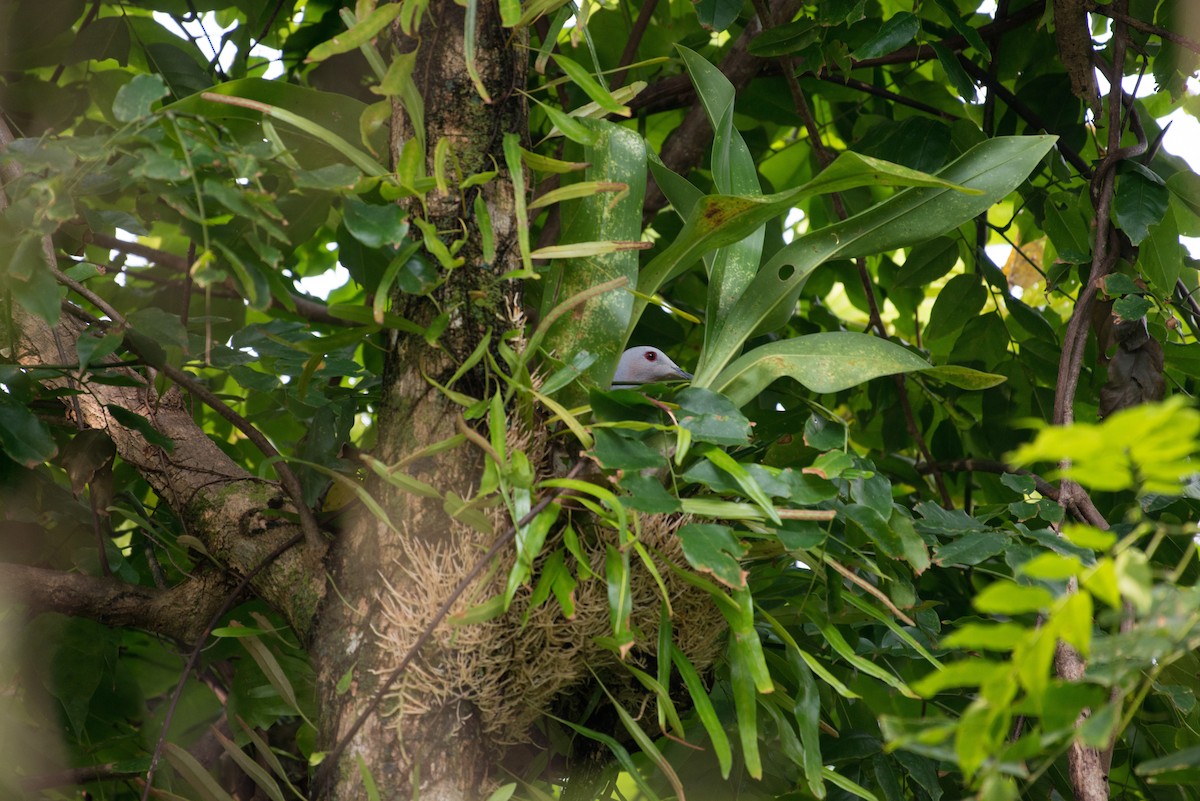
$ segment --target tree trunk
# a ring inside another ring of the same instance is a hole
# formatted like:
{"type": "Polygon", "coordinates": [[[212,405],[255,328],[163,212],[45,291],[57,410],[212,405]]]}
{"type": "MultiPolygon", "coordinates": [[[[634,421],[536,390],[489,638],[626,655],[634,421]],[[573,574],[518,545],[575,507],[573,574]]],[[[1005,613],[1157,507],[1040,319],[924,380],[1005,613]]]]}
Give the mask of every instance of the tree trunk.
{"type": "MultiPolygon", "coordinates": [[[[503,273],[519,268],[512,181],[504,168],[503,135],[527,131],[525,106],[516,89],[525,85],[525,33],[503,28],[495,0],[480,1],[476,26],[476,67],[492,102],[484,103],[471,81],[464,58],[465,9],[450,0],[433,0],[411,38],[396,29],[396,46],[401,53],[417,51],[413,79],[424,102],[427,173],[434,175],[433,155],[439,140],[447,140],[465,176],[496,168],[500,175],[479,188],[428,193],[424,212],[415,201],[409,210],[434,226],[444,244],[467,236],[458,255],[464,264],[448,272],[433,299],[395,293],[391,301],[398,314],[425,326],[445,312],[450,320],[435,349],[421,337],[394,333],[388,342],[379,419],[377,457],[392,465],[432,444],[457,436],[461,410],[429,381],[445,385],[490,329],[497,334],[520,326],[517,283],[498,280],[503,273]],[[481,241],[472,210],[476,193],[484,198],[495,237],[496,259],[484,264],[481,241]]],[[[381,482],[372,489],[395,524],[391,526],[366,513],[332,546],[329,571],[334,586],[320,620],[313,648],[326,749],[342,738],[368,706],[435,609],[471,567],[471,554],[439,563],[453,552],[463,527],[445,512],[441,498],[418,497],[381,482]],[[338,681],[351,671],[349,690],[338,693],[338,681]]],[[[369,718],[333,769],[334,781],[317,790],[324,798],[365,799],[367,795],[358,765],[361,756],[383,797],[419,796],[423,799],[470,799],[484,794],[487,768],[495,759],[471,701],[409,684],[407,674],[396,685],[406,688],[403,697],[390,696],[369,718]]],[[[470,443],[406,463],[404,471],[442,493],[467,498],[478,488],[483,460],[470,443]]],[[[393,159],[413,136],[411,117],[396,102],[393,115],[393,159]]],[[[454,657],[440,652],[436,641],[425,648],[412,672],[428,676],[454,657]]],[[[488,393],[481,366],[458,381],[457,390],[480,398],[488,393]]]]}

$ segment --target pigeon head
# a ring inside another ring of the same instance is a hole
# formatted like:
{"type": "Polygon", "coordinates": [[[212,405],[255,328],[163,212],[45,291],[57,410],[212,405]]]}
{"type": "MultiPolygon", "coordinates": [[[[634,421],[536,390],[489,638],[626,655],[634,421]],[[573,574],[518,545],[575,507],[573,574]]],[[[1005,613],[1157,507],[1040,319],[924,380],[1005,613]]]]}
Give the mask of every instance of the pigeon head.
{"type": "Polygon", "coordinates": [[[641,346],[627,349],[620,358],[612,382],[612,388],[626,388],[647,383],[683,379],[691,379],[692,375],[684,371],[659,349],[647,346],[641,346]]]}

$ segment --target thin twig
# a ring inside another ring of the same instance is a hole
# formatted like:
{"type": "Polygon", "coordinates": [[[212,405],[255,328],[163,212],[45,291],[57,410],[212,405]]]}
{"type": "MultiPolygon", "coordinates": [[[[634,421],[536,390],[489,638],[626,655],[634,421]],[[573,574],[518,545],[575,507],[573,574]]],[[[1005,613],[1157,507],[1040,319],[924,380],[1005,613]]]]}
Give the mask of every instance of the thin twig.
{"type": "Polygon", "coordinates": [[[882,603],[898,618],[910,626],[916,627],[915,622],[895,605],[888,596],[878,588],[841,564],[833,558],[826,555],[823,560],[837,572],[870,594],[882,603]]]}
{"type": "Polygon", "coordinates": [[[1138,19],[1127,14],[1113,10],[1111,6],[1098,4],[1092,0],[1086,0],[1085,5],[1086,11],[1110,18],[1142,32],[1151,34],[1196,53],[1200,54],[1200,43],[1161,27],[1138,19]]]}
{"type": "Polygon", "coordinates": [[[629,37],[618,64],[619,69],[612,77],[612,84],[614,88],[623,86],[626,75],[628,65],[632,63],[642,39],[659,0],[645,0],[642,5],[637,18],[629,33],[629,37]]]}
{"type": "Polygon", "coordinates": [[[960,116],[896,92],[879,87],[864,81],[839,74],[833,74],[822,72],[815,77],[820,81],[839,85],[854,89],[861,92],[882,98],[896,104],[912,108],[948,121],[959,121],[960,116]]]}

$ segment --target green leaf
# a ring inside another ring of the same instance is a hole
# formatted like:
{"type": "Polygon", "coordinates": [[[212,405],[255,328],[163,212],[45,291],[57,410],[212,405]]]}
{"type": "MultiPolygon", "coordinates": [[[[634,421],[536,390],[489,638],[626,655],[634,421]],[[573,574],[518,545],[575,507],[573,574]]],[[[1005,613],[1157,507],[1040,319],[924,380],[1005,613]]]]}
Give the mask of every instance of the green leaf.
{"type": "Polygon", "coordinates": [[[900,270],[899,277],[894,283],[896,289],[924,287],[940,278],[953,269],[959,258],[958,244],[956,240],[950,237],[940,237],[931,241],[917,245],[911,249],[900,270]]]}
{"type": "Polygon", "coordinates": [[[751,429],[749,421],[727,397],[705,389],[689,387],[676,394],[674,400],[680,407],[675,416],[680,426],[690,432],[694,440],[728,446],[747,444],[751,429]]]}
{"type": "Polygon", "coordinates": [[[930,342],[957,334],[967,322],[977,316],[986,303],[988,294],[978,274],[960,274],[952,278],[938,294],[925,333],[926,342],[930,342]]]}
{"type": "Polygon", "coordinates": [[[112,109],[114,117],[121,122],[128,123],[150,116],[153,103],[166,96],[169,92],[161,76],[157,74],[138,74],[117,92],[112,109]]]}
{"type": "Polygon", "coordinates": [[[987,389],[998,385],[1008,380],[1006,376],[979,371],[974,369],[955,365],[940,365],[931,367],[923,371],[923,375],[934,380],[966,390],[978,390],[987,389]]]}
{"type": "Polygon", "coordinates": [[[693,5],[698,20],[705,29],[715,32],[721,32],[726,30],[733,24],[741,10],[743,3],[739,0],[697,0],[693,5]]]}
{"type": "Polygon", "coordinates": [[[1005,533],[992,531],[967,532],[934,550],[934,563],[944,566],[956,565],[975,566],[1003,552],[1013,539],[1005,533]]]}
{"type": "Polygon", "coordinates": [[[1161,757],[1141,761],[1135,768],[1135,773],[1146,778],[1149,784],[1196,786],[1200,780],[1200,746],[1192,746],[1161,757]]]}
{"type": "Polygon", "coordinates": [[[57,452],[57,446],[44,425],[35,415],[0,388],[0,445],[9,458],[15,462],[31,469],[54,457],[57,452]]]}
{"type": "Polygon", "coordinates": [[[1113,315],[1120,321],[1128,322],[1142,319],[1153,307],[1153,302],[1139,295],[1128,295],[1115,301],[1112,309],[1113,315]]]}
{"type": "Polygon", "coordinates": [[[595,439],[594,452],[601,465],[608,469],[631,470],[653,469],[666,466],[666,459],[663,453],[649,446],[645,441],[625,434],[617,430],[604,428],[595,428],[593,432],[595,439]]]}
{"type": "Polygon", "coordinates": [[[165,311],[156,307],[150,307],[142,309],[137,309],[129,313],[126,318],[137,332],[160,344],[186,349],[188,344],[186,331],[179,316],[165,311]]]}
{"type": "Polygon", "coordinates": [[[941,669],[927,675],[913,683],[912,687],[921,697],[930,698],[945,690],[962,687],[977,687],[991,680],[993,676],[1002,675],[1009,672],[1012,668],[1006,663],[978,658],[972,658],[944,665],[941,669]]]}
{"type": "Polygon", "coordinates": [[[1044,205],[1044,229],[1062,260],[1074,263],[1086,263],[1090,261],[1092,245],[1088,219],[1080,208],[1079,198],[1074,193],[1059,192],[1050,194],[1044,205]]]}
{"type": "MultiPolygon", "coordinates": [[[[550,315],[558,305],[598,284],[624,279],[626,285],[591,297],[552,325],[545,337],[544,350],[569,355],[585,350],[597,357],[585,374],[597,385],[607,387],[624,345],[613,333],[628,327],[634,300],[628,289],[637,283],[638,252],[629,250],[556,261],[545,276],[540,309],[543,319],[550,315]]],[[[627,241],[640,239],[642,206],[646,187],[646,151],[643,139],[632,131],[604,121],[581,120],[579,124],[593,135],[593,143],[583,149],[580,159],[589,163],[580,180],[627,184],[630,192],[619,200],[596,194],[567,202],[561,205],[562,230],[558,242],[627,241]]]]}
{"type": "Polygon", "coordinates": [[[1029,631],[1025,627],[1015,623],[1006,622],[990,624],[968,622],[942,639],[941,644],[948,648],[958,648],[968,650],[1010,651],[1023,641],[1029,631]]]}
{"type": "Polygon", "coordinates": [[[712,383],[713,389],[728,397],[736,406],[744,406],[778,377],[789,376],[810,390],[821,394],[841,391],[881,376],[929,369],[930,365],[920,357],[896,344],[871,335],[849,332],[826,332],[766,344],[746,354],[727,367],[712,383]]]}
{"type": "Polygon", "coordinates": [[[353,197],[345,197],[342,202],[343,222],[352,235],[368,248],[378,249],[386,245],[398,245],[404,243],[409,229],[406,214],[400,206],[394,204],[378,205],[370,204],[360,201],[353,197]]]}
{"type": "Polygon", "coordinates": [[[730,637],[729,658],[732,689],[737,718],[737,729],[742,748],[742,755],[747,773],[753,778],[762,779],[762,766],[758,743],[759,736],[757,726],[757,690],[753,676],[753,669],[751,665],[754,659],[750,651],[750,644],[738,636],[730,637]]]}
{"type": "Polygon", "coordinates": [[[624,116],[629,116],[631,112],[628,106],[623,105],[582,66],[565,56],[555,53],[552,58],[572,82],[583,91],[594,102],[607,112],[624,116]]]}
{"type": "Polygon", "coordinates": [[[1127,234],[1134,245],[1139,245],[1149,234],[1149,228],[1163,220],[1169,201],[1169,191],[1161,178],[1148,169],[1126,161],[1136,168],[1119,176],[1113,201],[1114,222],[1127,234]]]}
{"type": "Polygon", "coordinates": [[[610,620],[613,633],[622,654],[633,646],[633,636],[629,629],[632,603],[630,573],[629,551],[617,549],[611,545],[606,545],[605,573],[608,595],[610,620]]]}
{"type": "Polygon", "coordinates": [[[1046,610],[1052,605],[1054,598],[1050,591],[1040,586],[1022,585],[1006,580],[998,580],[989,585],[975,596],[973,604],[977,610],[986,614],[995,614],[1012,615],[1046,610]]]}
{"type": "MultiPolygon", "coordinates": [[[[798,238],[778,252],[763,268],[731,313],[698,370],[692,386],[716,386],[715,380],[740,350],[747,337],[775,316],[790,316],[800,289],[815,268],[832,257],[853,258],[906,246],[937,236],[980,214],[1022,182],[1054,143],[1054,137],[997,137],[978,145],[937,174],[940,179],[984,193],[976,196],[948,188],[930,187],[907,189],[864,212],[839,223],[798,238]]],[[[664,280],[674,268],[666,264],[656,271],[656,262],[669,258],[666,251],[644,269],[639,291],[655,291],[658,272],[664,280]]],[[[743,209],[723,219],[739,219],[737,230],[754,218],[748,212],[752,199],[741,199],[743,209]]],[[[687,225],[673,247],[699,247],[683,238],[689,233],[687,225]]],[[[708,241],[719,239],[714,231],[703,238],[708,241]]]]}
{"type": "MultiPolygon", "coordinates": [[[[742,136],[733,124],[735,88],[719,69],[691,50],[677,46],[714,132],[711,160],[711,170],[717,191],[725,195],[762,196],[756,165],[742,136]]],[[[765,230],[761,227],[738,240],[720,248],[705,261],[709,272],[709,290],[706,300],[706,319],[715,323],[705,327],[705,345],[711,342],[719,328],[719,324],[752,281],[761,260],[765,230]]]]}
{"type": "Polygon", "coordinates": [[[622,476],[618,484],[628,495],[622,498],[624,504],[632,509],[650,514],[661,514],[678,512],[681,508],[680,500],[666,490],[656,478],[633,472],[622,476]]]}
{"type": "Polygon", "coordinates": [[[157,430],[150,421],[141,415],[114,404],[106,404],[105,408],[112,417],[123,426],[133,429],[142,435],[149,443],[162,447],[165,451],[170,452],[174,450],[174,441],[157,430]]]}
{"type": "Polygon", "coordinates": [[[1006,458],[1012,465],[1023,466],[1038,461],[1069,462],[1065,475],[1086,486],[1103,491],[1127,490],[1139,486],[1146,492],[1179,493],[1182,479],[1195,470],[1191,462],[1200,434],[1200,413],[1191,407],[1179,396],[1173,396],[1162,403],[1143,404],[1116,412],[1099,424],[1076,423],[1070,426],[1043,429],[1032,442],[1022,446],[1006,458]]]}
{"type": "Polygon", "coordinates": [[[821,28],[813,19],[803,17],[788,23],[768,28],[751,40],[747,51],[760,58],[774,58],[803,50],[820,41],[822,32],[821,28]]]}
{"type": "Polygon", "coordinates": [[[744,587],[748,575],[738,562],[745,554],[747,549],[734,535],[732,530],[727,526],[716,524],[686,524],[679,529],[678,535],[685,556],[691,566],[700,572],[711,575],[724,585],[734,589],[744,587]]]}
{"type": "Polygon", "coordinates": [[[1177,281],[1183,273],[1185,251],[1180,242],[1180,232],[1173,209],[1167,208],[1160,222],[1150,227],[1148,235],[1139,248],[1137,266],[1141,272],[1162,297],[1169,297],[1173,295],[1177,281]]]}
{"type": "Polygon", "coordinates": [[[732,763],[732,750],[723,724],[718,716],[701,679],[695,668],[677,647],[671,650],[672,661],[684,682],[692,701],[693,707],[711,741],[718,760],[722,778],[728,779],[732,763]]]}
{"type": "Polygon", "coordinates": [[[344,33],[339,34],[319,44],[311,49],[305,59],[305,63],[317,63],[335,55],[355,50],[368,43],[399,15],[403,9],[403,4],[385,3],[375,8],[371,13],[359,20],[344,33]]]}
{"type": "Polygon", "coordinates": [[[803,750],[803,767],[809,788],[815,797],[822,798],[825,792],[821,769],[822,765],[820,743],[820,717],[821,699],[813,674],[796,649],[788,649],[788,661],[797,683],[797,689],[792,711],[803,750]]]}
{"type": "Polygon", "coordinates": [[[856,49],[851,55],[857,60],[871,59],[890,53],[911,42],[920,29],[920,21],[913,13],[901,11],[893,15],[883,23],[875,35],[856,49]]]}

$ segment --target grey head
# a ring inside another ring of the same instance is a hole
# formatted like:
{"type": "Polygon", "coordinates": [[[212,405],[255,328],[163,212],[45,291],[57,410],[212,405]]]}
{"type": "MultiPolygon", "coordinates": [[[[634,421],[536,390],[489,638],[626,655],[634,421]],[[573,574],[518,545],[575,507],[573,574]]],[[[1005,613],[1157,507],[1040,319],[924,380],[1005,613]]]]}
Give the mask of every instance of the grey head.
{"type": "Polygon", "coordinates": [[[646,383],[684,379],[691,379],[692,375],[684,371],[658,348],[647,346],[640,346],[625,350],[619,361],[611,384],[614,389],[627,388],[646,383]]]}

